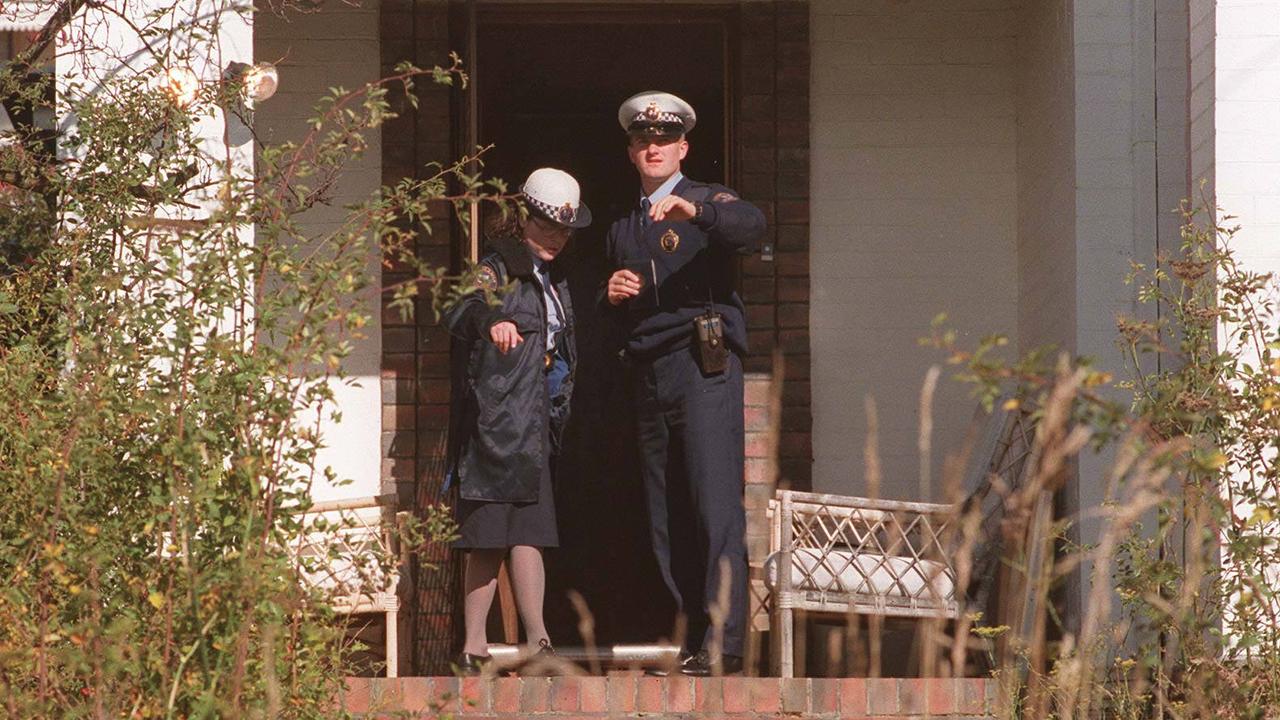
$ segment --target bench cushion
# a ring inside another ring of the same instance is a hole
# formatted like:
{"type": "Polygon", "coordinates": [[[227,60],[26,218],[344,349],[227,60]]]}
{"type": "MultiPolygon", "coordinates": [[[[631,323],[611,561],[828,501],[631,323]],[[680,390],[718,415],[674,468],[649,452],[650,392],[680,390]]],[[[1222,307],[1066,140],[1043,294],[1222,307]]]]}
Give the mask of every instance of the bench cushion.
{"type": "MultiPolygon", "coordinates": [[[[954,596],[954,583],[945,565],[941,562],[835,549],[824,552],[811,548],[798,548],[791,551],[791,580],[793,589],[922,599],[950,601],[954,596]]],[[[778,552],[774,552],[765,561],[766,579],[770,588],[776,591],[778,587],[778,552]]]]}

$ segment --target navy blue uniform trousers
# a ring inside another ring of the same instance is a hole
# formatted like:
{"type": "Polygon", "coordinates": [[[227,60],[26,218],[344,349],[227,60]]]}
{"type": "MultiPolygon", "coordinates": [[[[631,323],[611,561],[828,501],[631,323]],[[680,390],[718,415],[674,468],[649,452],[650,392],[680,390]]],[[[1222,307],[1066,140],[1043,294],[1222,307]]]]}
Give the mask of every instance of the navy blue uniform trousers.
{"type": "Polygon", "coordinates": [[[682,348],[636,366],[637,425],[643,475],[650,517],[652,544],[661,575],[688,621],[685,649],[691,652],[711,646],[714,630],[708,612],[718,599],[722,582],[727,582],[728,597],[721,649],[724,654],[743,656],[746,613],[747,568],[743,498],[744,437],[743,418],[743,378],[741,362],[732,352],[726,371],[705,377],[697,365],[693,348],[682,348]],[[730,575],[721,579],[721,559],[726,560],[730,575]]]}

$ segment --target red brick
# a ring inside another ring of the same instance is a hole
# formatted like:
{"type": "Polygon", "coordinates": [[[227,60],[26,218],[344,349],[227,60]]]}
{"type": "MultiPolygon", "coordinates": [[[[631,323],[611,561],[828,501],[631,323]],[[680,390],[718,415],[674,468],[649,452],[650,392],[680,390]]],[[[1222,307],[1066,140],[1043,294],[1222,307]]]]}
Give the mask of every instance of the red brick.
{"type": "Polygon", "coordinates": [[[866,680],[862,678],[847,678],[839,680],[840,712],[843,717],[865,715],[868,709],[866,680]]]}
{"type": "Polygon", "coordinates": [[[776,678],[752,678],[747,680],[751,699],[751,707],[755,712],[776,713],[782,710],[782,704],[780,680],[776,678]]]}
{"type": "Polygon", "coordinates": [[[800,432],[809,433],[812,428],[812,412],[811,408],[803,406],[798,406],[794,407],[784,407],[782,410],[782,419],[781,428],[788,432],[800,432]]]}
{"type": "Polygon", "coordinates": [[[666,680],[662,678],[644,677],[638,679],[637,710],[644,712],[662,712],[664,708],[664,687],[666,680]]]}
{"type": "Polygon", "coordinates": [[[448,361],[448,355],[444,353],[424,352],[418,355],[417,367],[420,378],[449,378],[451,370],[448,361]]]}
{"type": "Polygon", "coordinates": [[[776,254],[775,264],[777,275],[784,277],[808,277],[810,273],[810,259],[808,250],[795,250],[791,251],[781,251],[776,254]]]}
{"type": "Polygon", "coordinates": [[[414,399],[415,381],[411,378],[398,378],[393,380],[383,379],[381,383],[381,393],[384,404],[393,404],[412,403],[414,399]]]}
{"type": "Polygon", "coordinates": [[[755,304],[746,306],[746,318],[748,327],[755,329],[763,329],[775,327],[775,307],[772,305],[760,305],[755,304]]]}
{"type": "Polygon", "coordinates": [[[723,678],[700,678],[695,681],[694,688],[694,710],[699,713],[719,713],[723,708],[723,678]]]}
{"type": "Polygon", "coordinates": [[[746,457],[749,458],[761,459],[770,457],[770,451],[771,449],[767,434],[762,432],[747,432],[745,440],[746,457]]]}
{"type": "Polygon", "coordinates": [[[478,677],[461,678],[460,689],[461,710],[465,712],[475,712],[486,713],[490,711],[489,700],[490,680],[478,677]]]}
{"type": "Polygon", "coordinates": [[[763,458],[748,458],[745,462],[745,481],[748,486],[755,485],[767,485],[772,482],[771,470],[771,466],[768,460],[763,458]]]}
{"type": "Polygon", "coordinates": [[[412,353],[384,353],[382,357],[381,374],[383,378],[412,377],[416,367],[416,356],[412,353]]]}
{"type": "Polygon", "coordinates": [[[898,713],[898,682],[894,679],[878,678],[866,679],[868,698],[868,708],[871,715],[892,715],[898,713]]]}
{"type": "Polygon", "coordinates": [[[418,428],[431,429],[444,429],[448,427],[449,413],[449,406],[441,404],[417,406],[416,420],[418,428]]]}
{"type": "Polygon", "coordinates": [[[810,306],[806,303],[795,303],[793,304],[782,304],[777,307],[777,326],[784,328],[807,328],[810,323],[810,306]]]}
{"type": "Polygon", "coordinates": [[[985,679],[973,678],[957,679],[956,703],[958,712],[968,714],[981,713],[985,711],[985,679]]]}
{"type": "Polygon", "coordinates": [[[795,458],[812,458],[811,435],[806,432],[786,432],[781,434],[779,451],[782,457],[795,458]]]}
{"type": "Polygon", "coordinates": [[[723,682],[723,710],[728,713],[739,713],[748,711],[750,707],[750,702],[748,684],[748,679],[740,677],[724,677],[723,682]]]}
{"type": "Polygon", "coordinates": [[[778,343],[781,348],[789,354],[808,354],[810,350],[810,341],[809,330],[807,329],[788,329],[779,331],[778,336],[778,343]]]}
{"type": "Polygon", "coordinates": [[[667,689],[666,711],[671,712],[691,712],[694,708],[694,702],[693,679],[684,677],[670,677],[667,681],[667,689]]]}
{"type": "Polygon", "coordinates": [[[779,302],[808,302],[810,295],[810,281],[808,277],[785,277],[777,279],[777,293],[779,302]]]}
{"type": "Polygon", "coordinates": [[[550,710],[550,683],[548,678],[529,678],[520,678],[522,683],[521,692],[520,709],[523,713],[544,712],[550,710]]]}
{"type": "Polygon", "coordinates": [[[832,679],[817,678],[811,680],[810,699],[811,706],[810,711],[814,714],[832,714],[840,711],[840,699],[839,694],[840,686],[838,680],[832,679]]]}
{"type": "MultiPolygon", "coordinates": [[[[779,146],[802,147],[808,147],[810,139],[810,128],[808,120],[786,120],[777,123],[777,140],[779,146]]],[[[808,69],[804,67],[802,77],[792,77],[787,75],[787,69],[779,70],[779,85],[784,84],[783,80],[790,82],[801,79],[808,83],[808,69]]]]}
{"type": "Polygon", "coordinates": [[[809,710],[808,706],[810,693],[810,680],[806,678],[790,678],[783,680],[782,707],[783,712],[790,714],[805,713],[809,710]]]}
{"type": "Polygon", "coordinates": [[[752,256],[744,259],[741,266],[743,274],[749,277],[773,276],[777,267],[775,262],[771,261],[766,261],[760,256],[752,256]]]}
{"type": "Polygon", "coordinates": [[[608,679],[601,677],[583,677],[578,679],[581,711],[585,713],[602,713],[608,710],[607,686],[608,679]]]}
{"type": "Polygon", "coordinates": [[[341,701],[344,710],[355,713],[368,711],[371,706],[371,679],[350,677],[345,680],[341,701]]]}
{"type": "Polygon", "coordinates": [[[777,224],[805,224],[810,222],[810,214],[809,202],[806,200],[782,200],[777,203],[777,224]]]}
{"type": "Polygon", "coordinates": [[[432,677],[431,689],[432,701],[441,712],[451,713],[460,711],[459,689],[460,685],[458,678],[450,677],[432,677]]]}
{"type": "Polygon", "coordinates": [[[770,303],[774,302],[775,284],[774,276],[770,275],[764,276],[743,277],[742,282],[742,289],[744,302],[753,303],[770,303]]]}
{"type": "Polygon", "coordinates": [[[579,708],[579,692],[578,678],[572,677],[560,677],[552,679],[551,688],[551,709],[557,712],[576,712],[579,708]]]}
{"type": "Polygon", "coordinates": [[[416,450],[415,435],[411,430],[403,432],[381,432],[382,457],[404,457],[409,458],[413,457],[416,450]]]}
{"type": "MultiPolygon", "coordinates": [[[[743,368],[745,373],[767,373],[773,368],[772,357],[763,350],[750,353],[743,360],[743,368]]],[[[767,342],[768,347],[772,347],[772,333],[767,332],[761,333],[748,333],[749,340],[753,348],[760,347],[767,342]]]]}
{"type": "Polygon", "coordinates": [[[520,713],[521,689],[521,679],[513,677],[498,677],[493,680],[492,695],[492,710],[496,713],[520,713]]]}
{"type": "Polygon", "coordinates": [[[769,394],[770,380],[766,378],[754,379],[749,379],[744,382],[744,405],[762,407],[767,406],[769,399],[769,394]]]}
{"type": "Polygon", "coordinates": [[[955,693],[955,681],[948,678],[934,678],[926,680],[927,710],[929,714],[944,714],[951,713],[956,710],[955,693]]]}
{"type": "Polygon", "coordinates": [[[424,404],[433,403],[441,403],[448,404],[450,397],[450,381],[439,379],[424,379],[418,383],[418,392],[419,402],[424,404]]]}
{"type": "MultiPolygon", "coordinates": [[[[744,148],[739,159],[739,166],[744,174],[759,173],[772,173],[777,167],[774,149],[770,147],[744,148]]],[[[753,96],[743,99],[742,105],[744,112],[751,113],[746,107],[748,102],[757,98],[761,98],[767,101],[769,105],[773,105],[773,96],[753,96]]]]}
{"type": "Polygon", "coordinates": [[[926,680],[918,678],[898,680],[899,690],[899,712],[908,715],[924,715],[927,703],[926,688],[926,680]]]}
{"type": "Polygon", "coordinates": [[[389,327],[383,329],[382,340],[382,348],[384,353],[411,352],[415,351],[417,340],[416,329],[412,327],[389,327]]]}
{"type": "Polygon", "coordinates": [[[745,429],[749,431],[763,431],[768,429],[769,423],[769,417],[766,407],[748,406],[744,408],[744,419],[745,429]]]}
{"type": "Polygon", "coordinates": [[[631,676],[610,676],[608,680],[607,695],[609,713],[630,713],[636,710],[636,682],[638,678],[631,676]]]}
{"type": "Polygon", "coordinates": [[[382,410],[382,427],[384,431],[411,430],[415,428],[416,414],[414,405],[383,405],[382,410]]]}

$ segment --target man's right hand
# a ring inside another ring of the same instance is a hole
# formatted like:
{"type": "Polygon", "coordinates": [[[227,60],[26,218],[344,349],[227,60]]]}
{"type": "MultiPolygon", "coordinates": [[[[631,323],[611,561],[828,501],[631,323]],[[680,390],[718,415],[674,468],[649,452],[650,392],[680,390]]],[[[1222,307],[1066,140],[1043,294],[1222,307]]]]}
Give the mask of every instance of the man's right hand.
{"type": "Polygon", "coordinates": [[[643,286],[640,276],[629,270],[622,269],[615,272],[610,278],[607,284],[607,298],[611,305],[618,305],[624,301],[639,294],[643,286]]]}
{"type": "Polygon", "coordinates": [[[502,354],[505,354],[522,342],[523,338],[519,333],[516,325],[509,321],[502,321],[493,325],[490,330],[490,336],[493,343],[502,354]]]}

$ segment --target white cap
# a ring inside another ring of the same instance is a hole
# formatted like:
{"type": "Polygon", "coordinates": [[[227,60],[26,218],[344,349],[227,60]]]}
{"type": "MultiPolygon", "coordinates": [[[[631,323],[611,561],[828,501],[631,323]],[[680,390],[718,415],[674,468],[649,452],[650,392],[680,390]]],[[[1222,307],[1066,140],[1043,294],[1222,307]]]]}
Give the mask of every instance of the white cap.
{"type": "Polygon", "coordinates": [[[579,183],[567,172],[553,168],[538,168],[531,173],[521,188],[530,209],[553,221],[571,228],[583,228],[591,223],[591,214],[585,203],[581,202],[579,183]]]}

